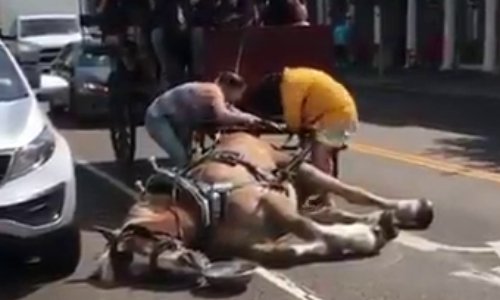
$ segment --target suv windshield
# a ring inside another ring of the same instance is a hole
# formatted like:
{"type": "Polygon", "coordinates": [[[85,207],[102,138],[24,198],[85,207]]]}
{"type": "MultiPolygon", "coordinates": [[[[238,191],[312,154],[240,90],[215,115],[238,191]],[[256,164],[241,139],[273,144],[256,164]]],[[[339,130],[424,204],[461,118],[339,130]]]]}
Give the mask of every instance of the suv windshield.
{"type": "Polygon", "coordinates": [[[52,34],[65,34],[78,33],[79,31],[77,20],[76,18],[66,18],[52,19],[45,18],[41,19],[30,19],[21,21],[20,36],[25,37],[45,35],[52,34]]]}
{"type": "Polygon", "coordinates": [[[109,56],[102,53],[97,53],[89,51],[83,50],[83,51],[80,56],[78,61],[78,65],[82,67],[109,67],[110,65],[110,61],[109,56]]]}
{"type": "Polygon", "coordinates": [[[4,47],[0,46],[0,102],[13,100],[21,98],[26,97],[28,93],[26,88],[11,60],[10,60],[4,47]]]}

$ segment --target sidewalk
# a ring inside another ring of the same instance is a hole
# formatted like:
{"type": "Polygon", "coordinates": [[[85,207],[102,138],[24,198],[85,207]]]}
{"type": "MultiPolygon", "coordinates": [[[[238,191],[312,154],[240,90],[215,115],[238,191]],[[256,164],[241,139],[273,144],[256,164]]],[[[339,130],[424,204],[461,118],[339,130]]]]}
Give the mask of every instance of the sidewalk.
{"type": "Polygon", "coordinates": [[[338,78],[348,86],[354,90],[359,89],[373,89],[389,91],[396,91],[400,92],[431,96],[460,97],[473,97],[500,101],[500,75],[495,75],[469,71],[451,71],[445,72],[422,70],[411,70],[389,71],[382,76],[373,70],[351,70],[347,71],[338,71],[338,78]]]}

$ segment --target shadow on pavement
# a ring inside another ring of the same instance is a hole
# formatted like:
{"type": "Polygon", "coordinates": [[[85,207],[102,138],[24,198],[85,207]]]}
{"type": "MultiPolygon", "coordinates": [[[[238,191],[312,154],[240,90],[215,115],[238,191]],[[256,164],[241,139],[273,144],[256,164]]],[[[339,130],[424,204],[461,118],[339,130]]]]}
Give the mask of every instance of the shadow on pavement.
{"type": "Polygon", "coordinates": [[[11,300],[23,299],[25,297],[35,292],[46,284],[62,279],[61,277],[49,274],[37,266],[31,266],[18,264],[18,263],[2,261],[0,271],[0,299],[11,300]]]}
{"type": "MultiPolygon", "coordinates": [[[[76,174],[78,202],[77,203],[77,217],[81,227],[84,230],[89,230],[94,226],[101,226],[111,228],[119,227],[123,221],[130,207],[135,202],[129,195],[113,187],[110,187],[109,184],[86,169],[78,165],[76,174]]],[[[105,163],[95,167],[101,168],[105,167],[112,168],[105,163]]]]}
{"type": "Polygon", "coordinates": [[[437,142],[440,148],[436,149],[431,149],[427,152],[430,154],[438,153],[447,157],[464,157],[469,158],[470,162],[463,164],[468,167],[478,167],[493,172],[500,172],[500,138],[496,137],[489,137],[479,136],[479,137],[447,139],[439,139],[437,142]]]}
{"type": "Polygon", "coordinates": [[[242,294],[247,291],[247,286],[235,287],[236,288],[227,287],[223,289],[217,289],[204,285],[201,281],[185,280],[164,280],[156,278],[155,279],[147,278],[148,279],[139,280],[132,282],[127,282],[110,287],[111,286],[105,286],[93,280],[69,280],[64,284],[88,284],[98,289],[107,290],[120,289],[124,287],[138,291],[146,291],[170,293],[183,292],[188,292],[195,298],[217,299],[230,298],[242,294]]]}
{"type": "MultiPolygon", "coordinates": [[[[83,166],[77,166],[77,189],[78,200],[77,215],[84,229],[89,229],[88,226],[97,225],[112,228],[120,226],[130,208],[136,201],[128,194],[108,181],[98,176],[83,166]]],[[[138,192],[134,184],[138,180],[146,181],[149,176],[153,174],[152,167],[147,159],[139,159],[134,162],[133,167],[120,167],[115,161],[91,163],[91,167],[100,171],[123,184],[130,191],[138,192]]],[[[158,158],[157,161],[160,166],[168,165],[168,160],[158,158]]]]}
{"type": "MultiPolygon", "coordinates": [[[[90,171],[83,166],[77,166],[77,193],[79,198],[77,212],[78,218],[83,230],[89,230],[93,226],[97,225],[112,228],[117,228],[121,225],[130,208],[136,202],[131,196],[90,171]]],[[[137,160],[131,168],[121,168],[114,162],[108,162],[92,163],[91,166],[103,172],[122,183],[130,190],[136,191],[134,184],[136,180],[141,180],[145,181],[152,173],[152,169],[149,163],[145,158],[141,160],[137,160]]],[[[159,165],[164,165],[167,160],[158,160],[159,165]]]]}
{"type": "Polygon", "coordinates": [[[479,164],[494,171],[500,171],[500,138],[497,131],[500,126],[500,118],[497,117],[500,110],[500,104],[488,99],[464,97],[420,96],[399,92],[381,92],[376,90],[364,89],[356,93],[361,118],[363,122],[386,126],[414,126],[466,135],[471,137],[462,137],[455,139],[445,139],[436,141],[437,145],[434,149],[430,149],[429,154],[438,154],[446,156],[457,156],[465,158],[473,163],[479,164]]]}

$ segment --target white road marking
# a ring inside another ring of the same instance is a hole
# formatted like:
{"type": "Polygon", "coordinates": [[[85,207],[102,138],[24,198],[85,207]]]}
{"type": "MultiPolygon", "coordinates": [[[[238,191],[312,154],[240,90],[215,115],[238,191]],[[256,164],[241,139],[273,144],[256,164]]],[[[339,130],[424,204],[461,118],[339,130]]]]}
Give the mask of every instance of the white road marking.
{"type": "Polygon", "coordinates": [[[267,280],[288,293],[298,299],[303,300],[322,300],[322,299],[314,295],[314,293],[308,289],[302,286],[299,286],[294,282],[284,275],[280,273],[275,272],[259,267],[256,271],[261,277],[267,280]]]}
{"type": "Polygon", "coordinates": [[[418,250],[425,252],[430,252],[443,251],[463,253],[496,253],[495,248],[490,246],[474,247],[453,246],[431,241],[422,237],[406,232],[401,232],[398,237],[395,241],[405,246],[418,250]]]}
{"type": "Polygon", "coordinates": [[[493,241],[486,243],[492,248],[499,258],[500,258],[500,241],[493,241]]]}
{"type": "MultiPolygon", "coordinates": [[[[268,281],[287,293],[300,300],[324,300],[314,295],[312,291],[300,286],[284,275],[276,272],[272,272],[266,269],[259,267],[255,273],[259,275],[264,279],[268,281]]],[[[134,198],[137,198],[137,193],[126,185],[107,173],[93,166],[88,161],[77,159],[76,163],[83,168],[101,178],[119,190],[134,198]]]]}
{"type": "Polygon", "coordinates": [[[469,279],[474,281],[481,282],[500,287],[500,277],[492,273],[475,270],[469,270],[465,271],[457,271],[450,274],[457,277],[469,279]]]}
{"type": "MultiPolygon", "coordinates": [[[[457,277],[466,278],[474,281],[481,282],[500,287],[500,265],[491,269],[491,272],[484,271],[480,271],[473,268],[469,268],[469,270],[464,270],[452,272],[451,275],[457,277]]],[[[494,241],[486,243],[491,247],[492,252],[496,254],[500,259],[500,241],[494,241]]]]}

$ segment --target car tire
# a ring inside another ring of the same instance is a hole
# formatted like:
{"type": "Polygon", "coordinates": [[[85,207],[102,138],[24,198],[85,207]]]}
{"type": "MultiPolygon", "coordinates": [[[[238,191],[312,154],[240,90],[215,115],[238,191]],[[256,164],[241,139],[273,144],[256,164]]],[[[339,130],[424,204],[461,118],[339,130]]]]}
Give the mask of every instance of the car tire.
{"type": "Polygon", "coordinates": [[[42,265],[45,269],[49,270],[52,275],[59,277],[65,277],[74,273],[80,261],[81,251],[81,237],[79,229],[75,226],[71,226],[57,234],[56,238],[48,240],[48,244],[44,245],[44,255],[41,257],[42,261],[42,265]]]}
{"type": "Polygon", "coordinates": [[[65,110],[65,106],[63,105],[55,105],[52,100],[51,102],[50,100],[49,105],[49,110],[51,115],[55,116],[59,116],[63,114],[64,114],[65,110]]]}
{"type": "Polygon", "coordinates": [[[84,119],[79,111],[77,102],[78,100],[78,96],[77,96],[73,87],[71,87],[70,91],[69,106],[68,110],[69,110],[70,115],[74,118],[76,122],[80,122],[84,119]]]}

